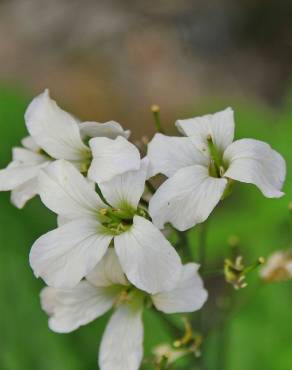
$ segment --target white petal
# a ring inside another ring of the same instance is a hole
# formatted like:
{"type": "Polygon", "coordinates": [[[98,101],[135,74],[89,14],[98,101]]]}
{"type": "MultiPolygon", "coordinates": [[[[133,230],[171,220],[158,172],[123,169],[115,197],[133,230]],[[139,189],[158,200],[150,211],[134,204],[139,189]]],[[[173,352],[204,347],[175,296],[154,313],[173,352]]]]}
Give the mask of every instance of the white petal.
{"type": "Polygon", "coordinates": [[[207,136],[211,135],[213,142],[218,150],[222,153],[229,144],[232,143],[234,136],[234,117],[233,110],[230,108],[225,109],[225,110],[212,114],[205,115],[189,119],[179,120],[175,123],[180,132],[187,136],[190,136],[198,149],[204,152],[208,152],[207,136]]]}
{"type": "Polygon", "coordinates": [[[86,275],[91,271],[104,255],[110,243],[112,237],[101,232],[100,224],[96,221],[86,219],[82,220],[74,220],[40,237],[33,245],[30,254],[30,264],[36,277],[40,277],[49,285],[58,288],[70,288],[74,286],[86,275]]]}
{"type": "Polygon", "coordinates": [[[131,170],[138,170],[140,167],[140,155],[138,150],[134,145],[127,141],[124,137],[119,136],[114,140],[102,137],[94,138],[89,141],[89,144],[92,150],[93,159],[88,172],[88,177],[98,183],[111,180],[115,176],[131,170]]]}
{"type": "Polygon", "coordinates": [[[12,162],[4,169],[0,170],[0,191],[7,191],[12,190],[24,184],[28,181],[36,177],[39,173],[44,164],[38,165],[27,165],[21,164],[17,162],[12,162]]]}
{"type": "Polygon", "coordinates": [[[11,201],[16,207],[20,209],[23,208],[27,201],[28,201],[34,197],[37,193],[38,185],[38,181],[37,177],[35,177],[12,190],[11,195],[11,201]]]}
{"type": "Polygon", "coordinates": [[[159,230],[149,221],[139,216],[135,216],[133,220],[133,225],[130,230],[114,238],[115,249],[123,269],[129,281],[138,288],[152,294],[166,290],[171,290],[176,284],[180,276],[182,265],[178,254],[169,242],[159,230]]]}
{"type": "Polygon", "coordinates": [[[105,199],[114,207],[123,209],[126,206],[130,206],[135,209],[137,208],[140,199],[144,191],[145,186],[145,182],[147,174],[148,164],[148,159],[144,158],[141,162],[141,166],[139,170],[125,172],[124,174],[116,176],[111,180],[106,182],[100,183],[100,188],[105,199]]]}
{"type": "Polygon", "coordinates": [[[204,289],[202,280],[198,273],[198,265],[194,263],[189,263],[183,266],[182,272],[180,280],[177,285],[172,291],[159,293],[151,297],[156,308],[161,311],[165,313],[173,313],[192,312],[200,309],[203,305],[207,299],[208,295],[207,291],[204,289]]]}
{"type": "Polygon", "coordinates": [[[147,156],[150,162],[149,174],[148,177],[161,173],[169,177],[173,176],[179,169],[196,164],[206,164],[206,157],[201,152],[196,149],[196,147],[190,139],[186,137],[172,137],[157,133],[148,145],[148,151],[147,156]]]}
{"type": "Polygon", "coordinates": [[[123,130],[122,126],[117,122],[113,121],[109,121],[104,123],[92,122],[83,122],[79,124],[80,130],[82,137],[87,138],[102,137],[106,137],[112,139],[114,139],[119,136],[122,136],[128,139],[130,135],[130,131],[128,130],[123,130]]]}
{"type": "Polygon", "coordinates": [[[138,370],[142,361],[143,353],[143,334],[142,311],[133,309],[130,304],[123,304],[114,313],[109,322],[104,333],[101,344],[99,355],[99,364],[100,370],[138,370]]]}
{"type": "Polygon", "coordinates": [[[123,272],[117,256],[113,248],[108,248],[108,249],[105,255],[102,259],[90,273],[85,278],[92,284],[98,287],[103,287],[110,286],[115,284],[128,285],[128,282],[123,272]]]}
{"type": "Polygon", "coordinates": [[[105,206],[104,204],[88,182],[71,163],[62,160],[58,160],[46,167],[45,170],[40,173],[39,180],[39,193],[42,201],[47,207],[56,213],[64,217],[72,220],[73,219],[88,216],[96,218],[96,214],[98,209],[105,206]]]}
{"type": "Polygon", "coordinates": [[[33,99],[26,111],[25,118],[27,128],[30,134],[38,145],[54,158],[59,159],[64,159],[72,161],[79,161],[88,157],[89,149],[84,144],[81,139],[77,120],[71,115],[60,108],[58,106],[55,101],[50,98],[48,90],[45,91],[33,99]]]}
{"type": "Polygon", "coordinates": [[[256,185],[266,197],[273,198],[281,197],[283,193],[281,190],[286,174],[286,165],[282,156],[271,148],[268,144],[254,139],[242,139],[234,142],[225,151],[223,160],[229,165],[227,170],[224,175],[225,176],[239,181],[256,185]]]}
{"type": "Polygon", "coordinates": [[[50,316],[49,323],[50,330],[60,333],[68,333],[94,320],[109,310],[113,305],[116,295],[104,288],[98,288],[85,281],[81,281],[77,286],[66,290],[49,287],[44,288],[41,293],[41,304],[44,311],[50,316]]]}
{"type": "Polygon", "coordinates": [[[153,222],[158,228],[162,229],[165,223],[169,222],[177,229],[183,231],[188,229],[206,220],[209,215],[220,200],[223,194],[227,181],[226,179],[222,179],[210,177],[207,168],[202,166],[197,165],[184,168],[178,171],[175,175],[164,182],[158,189],[150,201],[149,208],[149,213],[152,218],[153,222]]]}
{"type": "Polygon", "coordinates": [[[24,163],[28,165],[35,165],[50,161],[49,157],[42,155],[31,150],[19,147],[15,147],[12,151],[13,155],[13,161],[17,161],[21,163],[24,163]]]}
{"type": "Polygon", "coordinates": [[[25,136],[21,141],[22,146],[25,147],[25,148],[35,152],[39,152],[41,149],[37,144],[34,139],[30,136],[25,136]]]}
{"type": "Polygon", "coordinates": [[[57,226],[59,227],[65,225],[67,223],[71,222],[72,220],[66,217],[61,215],[57,215],[57,226]]]}

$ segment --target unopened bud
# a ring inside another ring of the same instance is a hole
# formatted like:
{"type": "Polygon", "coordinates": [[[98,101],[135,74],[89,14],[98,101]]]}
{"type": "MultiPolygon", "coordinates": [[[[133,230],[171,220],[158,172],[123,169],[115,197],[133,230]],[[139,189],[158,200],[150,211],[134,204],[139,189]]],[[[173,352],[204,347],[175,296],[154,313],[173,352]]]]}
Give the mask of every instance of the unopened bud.
{"type": "Polygon", "coordinates": [[[224,273],[226,282],[230,283],[236,290],[244,288],[248,285],[246,281],[246,277],[248,273],[256,269],[260,265],[264,263],[264,258],[260,257],[253,263],[249,265],[245,266],[242,256],[237,256],[234,260],[226,259],[224,263],[224,273]]]}
{"type": "Polygon", "coordinates": [[[161,123],[160,116],[160,107],[157,105],[155,104],[151,106],[151,110],[153,114],[154,120],[155,125],[158,132],[163,133],[164,133],[164,131],[161,123]]]}
{"type": "Polygon", "coordinates": [[[237,256],[235,260],[234,261],[230,259],[225,259],[224,264],[224,273],[226,282],[230,284],[237,290],[243,288],[247,286],[247,284],[245,281],[245,277],[244,273],[245,265],[244,267],[242,256],[237,256]]]}
{"type": "Polygon", "coordinates": [[[160,109],[159,105],[155,104],[154,104],[152,105],[151,106],[151,111],[154,113],[156,113],[160,111],[160,109]]]}
{"type": "Polygon", "coordinates": [[[236,235],[230,235],[230,237],[228,239],[228,243],[230,247],[237,247],[239,245],[240,241],[239,237],[236,235]]]}

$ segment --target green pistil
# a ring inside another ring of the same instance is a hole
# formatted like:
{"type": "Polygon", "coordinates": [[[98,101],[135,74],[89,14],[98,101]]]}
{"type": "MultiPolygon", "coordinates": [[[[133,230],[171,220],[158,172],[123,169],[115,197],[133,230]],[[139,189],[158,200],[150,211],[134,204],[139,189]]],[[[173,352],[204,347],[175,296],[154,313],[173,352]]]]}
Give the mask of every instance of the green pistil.
{"type": "Polygon", "coordinates": [[[209,168],[210,176],[219,178],[223,176],[224,171],[224,167],[222,162],[222,158],[216,147],[213,142],[211,135],[208,135],[207,138],[208,147],[210,152],[211,158],[211,162],[209,168]]]}
{"type": "Polygon", "coordinates": [[[124,208],[117,208],[109,207],[100,209],[98,213],[98,219],[103,227],[103,232],[112,235],[119,235],[127,231],[132,227],[133,223],[133,219],[136,214],[147,219],[151,219],[148,213],[145,209],[139,207],[136,211],[132,207],[128,206],[124,208]]]}
{"type": "Polygon", "coordinates": [[[121,304],[125,305],[126,303],[130,309],[134,312],[141,310],[143,307],[148,298],[146,294],[133,286],[132,285],[128,286],[124,286],[118,285],[120,286],[114,286],[113,291],[113,293],[117,292],[117,298],[114,305],[118,306],[121,304]]]}
{"type": "Polygon", "coordinates": [[[133,219],[135,212],[131,209],[118,209],[110,207],[104,208],[99,210],[98,217],[99,220],[102,224],[104,228],[104,231],[112,235],[118,235],[129,230],[133,223],[133,219]]]}
{"type": "MultiPolygon", "coordinates": [[[[209,166],[209,175],[212,177],[219,178],[223,178],[225,173],[226,169],[229,166],[225,163],[223,163],[222,153],[220,153],[214,144],[214,143],[210,134],[207,137],[208,148],[209,148],[211,158],[209,166]]],[[[228,197],[232,192],[234,184],[234,180],[227,178],[227,183],[221,199],[222,200],[228,197]]]]}

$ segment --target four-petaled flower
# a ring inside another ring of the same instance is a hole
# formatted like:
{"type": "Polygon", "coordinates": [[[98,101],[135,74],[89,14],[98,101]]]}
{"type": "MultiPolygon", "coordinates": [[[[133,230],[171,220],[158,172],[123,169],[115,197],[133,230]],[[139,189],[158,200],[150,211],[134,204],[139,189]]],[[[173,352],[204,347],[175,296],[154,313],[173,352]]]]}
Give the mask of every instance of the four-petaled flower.
{"type": "MultiPolygon", "coordinates": [[[[23,207],[25,203],[37,194],[37,182],[39,171],[52,161],[56,159],[64,159],[74,164],[82,173],[86,173],[90,166],[92,158],[95,154],[96,148],[100,142],[99,152],[103,150],[104,140],[116,139],[120,145],[127,146],[127,142],[125,138],[129,138],[129,131],[124,131],[120,125],[116,122],[112,121],[104,123],[90,122],[80,122],[70,114],[59,108],[55,101],[50,98],[48,89],[32,100],[26,111],[25,116],[26,126],[30,135],[22,140],[23,147],[17,147],[13,149],[13,161],[4,169],[0,171],[0,191],[12,191],[11,199],[13,204],[19,208],[23,207]],[[86,142],[91,138],[97,138],[92,140],[93,153],[86,142]]],[[[115,168],[116,174],[128,169],[128,165],[123,166],[119,163],[115,168]]],[[[138,160],[136,155],[136,163],[137,166],[138,160]]],[[[100,167],[102,172],[104,167],[100,167]]],[[[102,165],[106,166],[106,162],[102,165]]]]}
{"type": "Polygon", "coordinates": [[[149,205],[149,212],[155,225],[162,229],[166,222],[170,222],[173,226],[182,231],[206,220],[221,198],[225,196],[234,180],[255,184],[265,196],[270,198],[283,196],[281,190],[285,176],[286,170],[285,162],[281,155],[264,142],[252,139],[242,139],[233,142],[234,134],[234,122],[232,109],[228,108],[226,110],[213,114],[190,119],[178,120],[175,125],[185,137],[171,137],[160,134],[156,134],[148,147],[148,157],[150,161],[149,177],[161,172],[169,178],[159,188],[152,198],[149,205]]]}
{"type": "Polygon", "coordinates": [[[140,161],[140,169],[115,176],[112,180],[98,184],[104,199],[96,193],[91,185],[77,170],[73,165],[68,162],[60,160],[54,162],[39,174],[39,194],[44,204],[50,209],[59,215],[62,224],[56,229],[42,236],[34,243],[30,255],[30,263],[36,276],[42,277],[48,285],[64,288],[72,287],[91,271],[104,255],[112,241],[123,269],[129,281],[137,287],[150,293],[156,293],[160,291],[172,289],[179,279],[182,265],[178,254],[161,232],[149,219],[147,211],[139,206],[139,202],[144,190],[148,163],[147,159],[140,161]]]}
{"type": "Polygon", "coordinates": [[[43,309],[50,315],[49,326],[53,331],[61,333],[68,333],[92,321],[114,307],[114,311],[103,335],[99,353],[99,366],[101,370],[137,370],[140,366],[143,355],[143,330],[142,315],[144,303],[151,302],[157,310],[167,313],[193,312],[201,308],[207,299],[207,292],[198,273],[198,265],[194,263],[189,263],[183,266],[180,278],[173,290],[166,292],[162,292],[149,296],[130,285],[123,272],[113,248],[109,248],[102,261],[76,286],[70,289],[58,289],[46,286],[41,293],[41,301],[43,309]]]}

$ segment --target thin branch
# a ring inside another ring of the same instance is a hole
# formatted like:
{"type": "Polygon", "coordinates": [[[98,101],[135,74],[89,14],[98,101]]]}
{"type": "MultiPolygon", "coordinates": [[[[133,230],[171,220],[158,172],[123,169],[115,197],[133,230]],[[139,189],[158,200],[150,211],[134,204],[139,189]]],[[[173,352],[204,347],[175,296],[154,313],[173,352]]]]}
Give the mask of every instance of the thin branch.
{"type": "Polygon", "coordinates": [[[205,267],[206,259],[207,239],[207,234],[208,224],[206,220],[205,222],[200,225],[199,232],[198,251],[198,259],[201,266],[200,270],[202,274],[203,273],[206,266],[205,267]]]}
{"type": "Polygon", "coordinates": [[[156,128],[159,133],[165,133],[165,131],[162,126],[160,115],[160,107],[157,105],[155,104],[151,106],[151,110],[153,115],[154,121],[156,128]]]}
{"type": "Polygon", "coordinates": [[[181,335],[181,331],[171,320],[168,316],[158,311],[156,312],[159,313],[159,317],[162,319],[169,329],[172,335],[175,339],[180,337],[181,335]]]}

